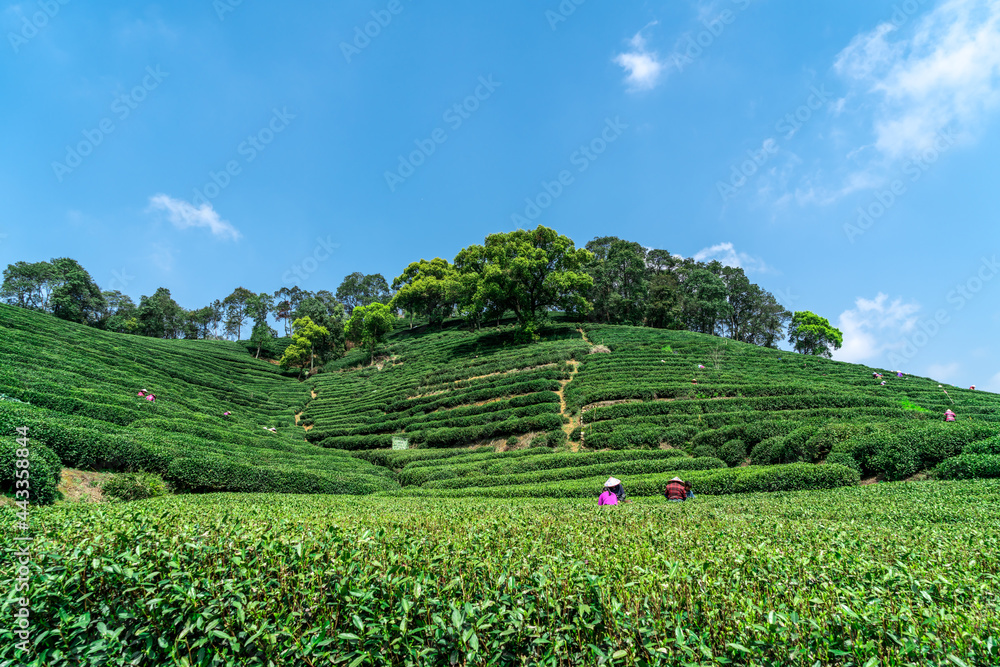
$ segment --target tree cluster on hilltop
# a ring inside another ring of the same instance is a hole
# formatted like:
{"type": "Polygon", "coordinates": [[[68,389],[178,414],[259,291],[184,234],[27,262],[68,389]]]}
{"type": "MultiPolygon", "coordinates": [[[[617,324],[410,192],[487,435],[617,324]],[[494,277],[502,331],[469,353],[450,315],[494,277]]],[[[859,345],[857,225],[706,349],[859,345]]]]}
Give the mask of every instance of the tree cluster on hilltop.
{"type": "Polygon", "coordinates": [[[194,310],[183,309],[163,286],[136,304],[119,290],[102,291],[81,264],[70,258],[12,263],[4,270],[0,298],[9,304],[50,313],[60,318],[110,331],[163,338],[242,338],[246,331],[256,355],[269,351],[278,332],[267,323],[272,316],[290,337],[300,328],[311,333],[300,335],[294,355],[325,361],[343,356],[348,340],[373,351],[391,329],[391,316],[418,317],[437,327],[448,318],[459,317],[473,330],[498,321],[512,313],[523,336],[534,339],[552,310],[597,322],[694,331],[775,348],[791,322],[789,341],[802,353],[827,355],[842,344],[842,336],[827,320],[806,311],[792,315],[773,295],[750,281],[743,270],[713,261],[707,263],[611,236],[595,238],[580,249],[569,238],[541,225],[534,229],[487,235],[483,243],[464,247],[451,262],[440,257],[412,262],[390,283],[380,274],[353,273],[345,277],[335,293],[284,286],[271,294],[238,287],[226,297],[194,310]]]}

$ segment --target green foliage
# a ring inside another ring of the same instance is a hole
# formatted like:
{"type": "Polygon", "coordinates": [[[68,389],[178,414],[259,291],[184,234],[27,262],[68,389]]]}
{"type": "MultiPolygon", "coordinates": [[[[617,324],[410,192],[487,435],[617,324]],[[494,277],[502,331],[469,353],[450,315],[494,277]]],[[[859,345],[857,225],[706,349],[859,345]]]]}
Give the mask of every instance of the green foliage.
{"type": "Polygon", "coordinates": [[[314,323],[310,317],[307,316],[293,321],[293,343],[287,347],[280,361],[281,367],[286,369],[292,366],[303,366],[308,359],[310,369],[313,368],[316,346],[330,336],[330,332],[325,328],[314,323]]]}
{"type": "Polygon", "coordinates": [[[59,459],[50,449],[39,443],[35,442],[29,437],[27,444],[20,443],[13,437],[0,437],[0,490],[22,500],[24,496],[16,496],[17,491],[27,489],[27,500],[33,505],[45,505],[53,503],[58,497],[58,487],[61,474],[61,465],[59,459]],[[18,487],[17,481],[28,483],[18,487]]]}
{"type": "Polygon", "coordinates": [[[391,288],[396,291],[389,305],[391,309],[403,309],[428,319],[432,325],[440,325],[451,312],[456,302],[459,288],[459,278],[455,269],[448,261],[441,258],[436,258],[429,261],[422,259],[407,266],[403,273],[395,278],[391,288]]]}
{"type": "Polygon", "coordinates": [[[131,501],[157,497],[164,495],[168,492],[168,487],[160,475],[153,473],[117,473],[102,484],[102,490],[105,496],[124,501],[131,501]]]}
{"type": "Polygon", "coordinates": [[[731,467],[736,467],[741,465],[747,460],[747,448],[745,443],[739,439],[733,439],[726,442],[718,449],[718,457],[731,467]]]}
{"type": "Polygon", "coordinates": [[[552,430],[536,437],[531,440],[530,447],[557,447],[565,444],[567,440],[567,435],[562,429],[557,430],[552,430]]]}
{"type": "Polygon", "coordinates": [[[359,306],[355,308],[351,317],[345,325],[344,330],[347,340],[362,345],[368,350],[369,356],[373,355],[375,348],[385,342],[386,335],[393,330],[396,318],[388,306],[380,303],[374,303],[367,306],[359,306]]]}
{"type": "MultiPolygon", "coordinates": [[[[321,449],[302,441],[304,430],[294,422],[294,413],[301,412],[310,398],[308,386],[282,374],[275,365],[256,360],[240,344],[225,341],[163,340],[109,333],[24,309],[0,306],[0,393],[19,401],[0,400],[0,439],[14,436],[19,428],[27,428],[32,451],[53,451],[47,463],[50,469],[62,462],[69,467],[120,472],[148,472],[166,475],[174,459],[204,458],[231,463],[255,477],[258,471],[305,472],[323,478],[323,489],[353,475],[372,480],[369,490],[393,488],[392,473],[342,453],[321,449]],[[140,388],[156,394],[155,404],[136,395],[140,388]]],[[[215,489],[243,488],[243,482],[229,475],[215,489]]]]}
{"type": "Polygon", "coordinates": [[[799,311],[794,313],[789,326],[789,335],[788,342],[794,345],[795,351],[804,354],[831,357],[833,350],[840,349],[843,343],[843,336],[841,331],[833,327],[826,318],[821,317],[809,311],[799,311]]]}
{"type": "Polygon", "coordinates": [[[860,466],[854,458],[850,454],[843,452],[831,452],[826,458],[825,463],[839,465],[851,468],[859,473],[861,472],[860,466]]]}
{"type": "Polygon", "coordinates": [[[934,470],[935,475],[942,479],[959,479],[992,478],[1000,477],[1000,454],[965,454],[942,461],[934,470]]]}
{"type": "Polygon", "coordinates": [[[473,299],[491,312],[513,311],[523,332],[535,330],[548,311],[556,309],[585,315],[592,308],[584,296],[593,285],[593,279],[582,270],[592,256],[588,250],[575,248],[573,240],[539,224],[536,229],[487,235],[484,245],[467,248],[455,262],[476,276],[476,289],[473,299]],[[474,255],[482,261],[469,261],[469,255],[474,255]]]}
{"type": "MultiPolygon", "coordinates": [[[[555,665],[959,665],[997,665],[998,572],[1000,540],[994,527],[998,481],[883,484],[826,491],[710,497],[699,492],[697,501],[667,504],[657,487],[648,499],[634,496],[626,479],[632,503],[598,512],[594,489],[578,500],[419,499],[237,495],[173,496],[138,504],[43,508],[31,520],[45,536],[46,573],[31,580],[33,654],[22,661],[9,628],[0,648],[0,661],[54,667],[88,664],[97,649],[100,664],[217,664],[253,667],[270,664],[555,665]],[[165,571],[180,583],[162,586],[165,571]],[[823,580],[802,594],[809,577],[823,580]]],[[[0,532],[3,553],[16,552],[12,531],[0,532]]],[[[0,612],[10,619],[17,598],[6,597],[0,612]]],[[[15,570],[7,569],[0,584],[13,588],[15,570]]],[[[1,509],[0,520],[10,526],[14,511],[1,509]]]]}

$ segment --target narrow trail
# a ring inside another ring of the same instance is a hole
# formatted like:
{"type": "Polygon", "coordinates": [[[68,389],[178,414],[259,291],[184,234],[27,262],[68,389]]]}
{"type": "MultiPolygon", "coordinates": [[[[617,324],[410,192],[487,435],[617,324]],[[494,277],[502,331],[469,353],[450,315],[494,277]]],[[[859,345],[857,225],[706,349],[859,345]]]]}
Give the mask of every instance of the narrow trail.
{"type": "MultiPolygon", "coordinates": [[[[294,414],[295,425],[299,425],[304,408],[303,411],[294,414]]],[[[317,393],[314,389],[310,389],[311,399],[315,399],[317,397],[317,393]]],[[[303,425],[304,431],[306,432],[310,431],[313,427],[313,425],[303,425]]],[[[306,406],[308,406],[308,402],[306,406]]]]}
{"type": "MultiPolygon", "coordinates": [[[[569,419],[569,423],[563,424],[562,429],[569,436],[580,424],[580,414],[574,415],[568,413],[565,395],[565,387],[578,375],[580,362],[574,359],[567,362],[571,367],[571,372],[569,378],[560,381],[560,387],[557,392],[560,402],[560,410],[561,414],[569,419]]],[[[582,338],[589,345],[594,346],[581,328],[577,328],[582,338]]],[[[580,444],[570,440],[569,444],[573,452],[578,451],[580,444]]]]}

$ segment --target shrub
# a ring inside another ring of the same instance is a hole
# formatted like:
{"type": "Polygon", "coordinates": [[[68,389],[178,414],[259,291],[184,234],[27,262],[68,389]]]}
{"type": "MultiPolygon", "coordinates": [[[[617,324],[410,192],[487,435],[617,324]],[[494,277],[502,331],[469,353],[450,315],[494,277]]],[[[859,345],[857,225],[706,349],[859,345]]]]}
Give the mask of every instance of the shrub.
{"type": "Polygon", "coordinates": [[[168,492],[167,486],[161,476],[153,473],[120,473],[114,475],[103,484],[102,490],[105,495],[124,501],[132,501],[156,497],[164,495],[168,492]]]}
{"type": "Polygon", "coordinates": [[[993,438],[973,443],[965,447],[962,452],[963,455],[969,454],[970,455],[1000,455],[1000,437],[993,438]]]}
{"type": "MultiPolygon", "coordinates": [[[[842,465],[819,465],[799,463],[782,466],[727,468],[685,472],[680,474],[685,480],[690,481],[696,494],[721,495],[740,493],[791,491],[832,488],[855,485],[861,480],[858,472],[842,465]]],[[[586,478],[551,482],[448,489],[408,488],[397,495],[464,497],[512,498],[517,497],[596,497],[608,475],[604,474],[586,478]]],[[[635,497],[661,496],[665,485],[676,473],[670,472],[623,478],[623,482],[628,495],[635,497]]]]}
{"type": "Polygon", "coordinates": [[[33,505],[47,505],[52,503],[59,497],[58,486],[61,475],[61,467],[59,460],[51,450],[43,445],[29,440],[27,448],[19,445],[15,439],[2,438],[0,442],[0,490],[16,494],[17,488],[16,481],[27,479],[29,494],[27,500],[33,505]],[[27,466],[18,465],[19,460],[23,461],[26,457],[20,456],[27,449],[27,466]],[[25,468],[28,472],[27,476],[17,477],[25,468]]]}
{"type": "Polygon", "coordinates": [[[718,457],[729,466],[734,467],[741,466],[745,461],[747,457],[747,452],[746,445],[741,439],[732,439],[723,444],[719,449],[718,457]]]}
{"type": "Polygon", "coordinates": [[[984,454],[964,454],[959,456],[947,459],[939,464],[934,470],[934,474],[941,479],[959,479],[992,478],[1000,477],[1000,455],[984,454]]]}
{"type": "Polygon", "coordinates": [[[692,451],[692,456],[697,457],[716,457],[717,452],[716,448],[708,445],[700,445],[695,447],[692,451]]]}
{"type": "Polygon", "coordinates": [[[846,466],[860,473],[861,471],[861,467],[851,455],[843,452],[832,452],[826,456],[825,463],[846,466]]]}
{"type": "Polygon", "coordinates": [[[887,481],[896,481],[904,479],[916,473],[920,468],[920,458],[917,452],[907,444],[902,442],[898,439],[894,439],[884,445],[870,458],[869,465],[875,472],[883,473],[887,481]]]}
{"type": "Polygon", "coordinates": [[[843,423],[829,423],[819,427],[805,444],[804,451],[807,457],[811,456],[811,460],[821,459],[833,450],[836,446],[849,438],[858,431],[859,427],[853,424],[843,423]]]}
{"type": "Polygon", "coordinates": [[[507,439],[505,443],[507,447],[512,447],[517,445],[519,440],[517,436],[512,436],[507,439]]]}
{"type": "Polygon", "coordinates": [[[283,470],[236,463],[216,458],[178,458],[171,462],[165,477],[179,489],[195,492],[228,491],[264,493],[319,493],[359,495],[400,488],[393,480],[363,474],[328,475],[310,471],[283,470]]]}
{"type": "Polygon", "coordinates": [[[566,443],[567,437],[566,433],[561,430],[553,430],[532,439],[530,445],[532,447],[556,447],[566,443]]]}

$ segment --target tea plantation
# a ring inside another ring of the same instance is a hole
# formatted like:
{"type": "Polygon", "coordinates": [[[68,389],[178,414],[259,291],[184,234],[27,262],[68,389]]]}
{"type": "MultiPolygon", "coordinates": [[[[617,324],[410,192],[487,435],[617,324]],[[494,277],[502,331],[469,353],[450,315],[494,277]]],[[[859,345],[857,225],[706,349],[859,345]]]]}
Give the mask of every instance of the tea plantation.
{"type": "MultiPolygon", "coordinates": [[[[1000,479],[1000,434],[1000,396],[944,386],[925,378],[767,349],[688,332],[582,324],[556,317],[535,342],[518,341],[510,328],[397,329],[373,364],[357,349],[304,382],[227,341],[160,340],[108,333],[0,305],[0,456],[7,476],[17,428],[27,427],[32,447],[32,476],[57,475],[60,467],[158,473],[172,485],[175,495],[126,503],[54,504],[37,489],[28,524],[32,547],[27,592],[15,594],[19,567],[0,570],[0,614],[11,619],[21,594],[31,601],[32,652],[18,652],[10,625],[0,626],[0,664],[61,665],[716,665],[969,666],[1000,665],[1000,479]],[[599,509],[595,498],[610,475],[623,479],[628,503],[599,509]],[[694,502],[666,503],[662,486],[674,475],[693,483],[694,502]]],[[[6,555],[22,548],[16,507],[0,507],[0,546],[6,555]]]]}
{"type": "MultiPolygon", "coordinates": [[[[530,499],[514,503],[491,500],[225,494],[168,497],[117,505],[57,506],[36,510],[33,519],[38,566],[30,581],[36,654],[20,664],[54,667],[86,665],[624,665],[881,666],[922,665],[983,667],[1000,664],[1000,480],[882,484],[821,491],[721,496],[674,504],[651,498],[601,510],[592,499],[530,499]]],[[[7,624],[0,629],[0,664],[12,664],[14,638],[7,624]]],[[[19,547],[8,530],[0,531],[0,546],[6,554],[19,547]]],[[[4,567],[0,587],[11,588],[14,576],[4,567]]],[[[1,525],[11,525],[13,510],[0,508],[1,525]]]]}
{"type": "MultiPolygon", "coordinates": [[[[390,471],[335,451],[321,449],[304,442],[294,416],[310,399],[309,386],[281,375],[277,366],[251,358],[238,344],[221,341],[170,341],[102,332],[31,311],[0,305],[0,393],[8,398],[0,401],[0,444],[13,442],[16,427],[26,427],[34,449],[48,448],[68,467],[107,470],[142,470],[160,473],[181,491],[267,491],[309,493],[368,493],[397,486],[390,471]],[[137,395],[141,391],[155,395],[153,403],[137,395]]],[[[35,465],[32,477],[41,483],[43,475],[35,465]]]]}

